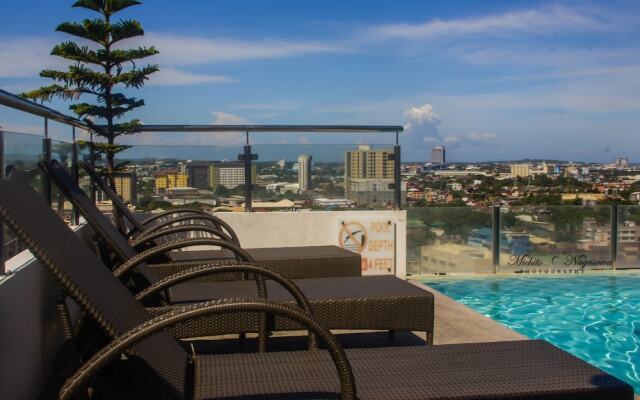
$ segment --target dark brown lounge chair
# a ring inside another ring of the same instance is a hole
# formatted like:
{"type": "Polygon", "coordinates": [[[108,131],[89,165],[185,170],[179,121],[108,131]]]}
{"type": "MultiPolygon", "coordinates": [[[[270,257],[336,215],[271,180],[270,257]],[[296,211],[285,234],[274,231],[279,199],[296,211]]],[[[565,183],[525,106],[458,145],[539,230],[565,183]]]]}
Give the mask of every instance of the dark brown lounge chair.
{"type": "MultiPolygon", "coordinates": [[[[434,301],[432,294],[394,276],[303,278],[292,280],[308,298],[315,317],[330,329],[420,331],[426,333],[427,343],[433,343],[434,301]]],[[[138,272],[139,289],[144,289],[138,295],[138,299],[157,300],[151,295],[167,292],[162,300],[175,305],[201,301],[242,297],[247,298],[259,298],[256,284],[249,280],[192,282],[193,278],[207,277],[213,274],[184,272],[206,262],[186,264],[163,264],[173,271],[162,277],[146,262],[177,248],[199,245],[216,245],[233,252],[241,262],[257,262],[248,253],[231,242],[212,238],[187,239],[161,244],[139,253],[135,251],[107,218],[98,210],[90,199],[75,185],[60,185],[59,181],[69,177],[58,163],[51,163],[51,179],[80,211],[96,233],[123,262],[112,271],[116,277],[128,278],[134,270],[138,272]],[[190,281],[179,285],[175,284],[190,281]]],[[[255,332],[256,320],[245,315],[215,318],[207,324],[202,324],[203,335],[249,332],[255,332]]],[[[278,283],[270,280],[265,283],[269,298],[279,301],[293,303],[292,295],[278,283]]],[[[272,325],[272,330],[297,330],[301,327],[288,320],[276,318],[272,325]]],[[[188,326],[186,332],[173,332],[180,336],[199,336],[194,333],[198,326],[188,326]]],[[[205,263],[211,265],[230,262],[217,260],[205,263]]]]}
{"type": "MultiPolygon", "coordinates": [[[[324,246],[288,247],[245,249],[260,265],[271,269],[291,279],[324,277],[361,276],[361,255],[336,246],[324,246]]],[[[132,226],[125,236],[140,245],[145,245],[149,240],[162,241],[163,235],[162,230],[180,223],[204,225],[213,226],[241,248],[239,238],[231,226],[221,219],[200,210],[188,209],[169,210],[140,221],[112,189],[88,163],[80,161],[80,165],[112,202],[119,215],[125,219],[121,224],[132,226]]],[[[198,250],[196,251],[177,251],[166,254],[171,262],[190,262],[217,259],[234,260],[234,254],[225,250],[198,250]]],[[[160,271],[161,275],[177,272],[171,269],[169,264],[160,271]]],[[[65,186],[74,185],[71,180],[60,180],[65,186]]],[[[52,168],[57,166],[53,163],[52,168]]]]}
{"type": "Polygon", "coordinates": [[[293,306],[261,301],[206,302],[181,308],[153,317],[86,246],[69,246],[76,241],[75,235],[24,180],[13,177],[0,180],[0,218],[27,245],[43,266],[49,270],[61,286],[112,341],[92,357],[69,379],[60,392],[60,399],[69,399],[86,385],[94,374],[106,365],[118,364],[111,371],[123,371],[112,384],[95,382],[94,396],[100,397],[102,390],[110,389],[112,398],[127,399],[301,399],[340,398],[344,400],[481,399],[593,399],[632,400],[634,392],[628,384],[541,340],[420,347],[343,350],[331,333],[309,314],[293,306]],[[247,312],[274,313],[304,325],[328,347],[326,351],[210,355],[190,354],[165,329],[180,323],[247,312]]]}

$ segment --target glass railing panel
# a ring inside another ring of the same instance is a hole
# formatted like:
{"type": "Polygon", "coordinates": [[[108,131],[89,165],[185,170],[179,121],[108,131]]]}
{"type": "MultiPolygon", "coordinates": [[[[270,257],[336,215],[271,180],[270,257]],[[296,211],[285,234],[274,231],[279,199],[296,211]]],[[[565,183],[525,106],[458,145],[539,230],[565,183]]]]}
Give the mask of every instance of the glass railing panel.
{"type": "Polygon", "coordinates": [[[635,268],[640,268],[640,205],[632,206],[618,206],[617,243],[617,253],[616,268],[622,269],[635,268]]]}
{"type": "MultiPolygon", "coordinates": [[[[27,134],[11,132],[3,132],[4,140],[4,166],[18,169],[24,172],[28,177],[34,189],[42,194],[42,179],[41,172],[37,164],[42,155],[43,145],[43,137],[38,135],[27,134]]],[[[26,248],[20,241],[18,241],[9,229],[3,226],[3,255],[5,259],[9,259],[26,248]]]]}
{"type": "MultiPolygon", "coordinates": [[[[120,166],[116,183],[116,189],[123,199],[144,212],[152,209],[191,206],[218,211],[243,211],[244,201],[244,170],[242,162],[238,160],[238,156],[243,153],[243,146],[227,146],[136,145],[118,154],[115,163],[120,166]]],[[[100,167],[105,165],[105,159],[97,159],[96,165],[100,167]]]]}
{"type": "MultiPolygon", "coordinates": [[[[88,144],[82,141],[76,143],[76,147],[78,154],[78,161],[82,162],[82,161],[90,163],[91,159],[91,153],[90,148],[88,144]]],[[[79,185],[82,190],[89,196],[91,191],[91,183],[89,177],[86,173],[83,168],[78,167],[78,173],[79,185]]]]}
{"type": "Polygon", "coordinates": [[[425,207],[423,208],[408,208],[407,213],[407,273],[414,275],[442,274],[459,273],[493,273],[492,250],[492,208],[454,207],[425,207]]]}
{"type": "MultiPolygon", "coordinates": [[[[64,168],[68,174],[72,175],[72,168],[73,158],[72,154],[73,150],[73,143],[56,139],[51,140],[51,159],[59,162],[64,168]]],[[[52,183],[51,190],[51,194],[52,206],[66,222],[71,222],[72,212],[72,204],[63,195],[58,189],[56,185],[52,183]]]]}
{"type": "Polygon", "coordinates": [[[4,132],[4,153],[5,166],[17,168],[23,171],[30,179],[31,183],[36,190],[41,192],[42,187],[41,172],[37,164],[41,159],[43,152],[43,137],[37,135],[9,132],[4,132]]]}
{"type": "MultiPolygon", "coordinates": [[[[348,153],[359,150],[357,144],[254,144],[251,149],[256,158],[252,163],[252,199],[254,211],[294,210],[391,209],[395,206],[393,168],[388,158],[393,152],[393,145],[371,145],[369,150],[376,153],[376,165],[369,167],[372,176],[368,178],[346,176],[345,161],[348,153]],[[345,191],[345,180],[351,181],[350,191],[345,191]]],[[[245,188],[244,164],[238,158],[244,151],[243,146],[200,146],[136,145],[117,155],[117,163],[127,163],[122,172],[136,175],[136,198],[140,207],[144,208],[200,202],[216,208],[232,211],[242,209],[244,205],[245,188]],[[172,179],[162,178],[168,173],[173,173],[172,179]],[[180,190],[166,185],[186,188],[180,190]]],[[[105,160],[97,160],[97,166],[103,165],[105,160]]],[[[401,199],[407,197],[403,192],[401,199]]]]}
{"type": "Polygon", "coordinates": [[[355,164],[363,155],[356,154],[360,146],[356,144],[257,144],[252,146],[252,151],[260,157],[256,162],[257,184],[256,199],[270,202],[286,200],[296,209],[327,210],[356,209],[390,209],[394,207],[393,170],[393,162],[388,157],[393,151],[393,147],[388,145],[368,145],[368,165],[360,160],[360,169],[355,164]]]}
{"type": "Polygon", "coordinates": [[[611,226],[611,206],[570,206],[549,206],[503,207],[501,214],[500,272],[540,273],[573,273],[593,269],[611,269],[612,265],[610,244],[611,226]]]}

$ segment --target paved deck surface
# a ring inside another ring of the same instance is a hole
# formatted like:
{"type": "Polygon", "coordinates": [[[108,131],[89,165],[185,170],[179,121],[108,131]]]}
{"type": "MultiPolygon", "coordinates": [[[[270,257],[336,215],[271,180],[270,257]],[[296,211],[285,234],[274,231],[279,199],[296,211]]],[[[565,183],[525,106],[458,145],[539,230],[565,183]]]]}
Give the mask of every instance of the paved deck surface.
{"type": "Polygon", "coordinates": [[[519,340],[527,339],[526,337],[476,312],[445,295],[416,281],[409,281],[417,286],[423,288],[432,292],[435,297],[435,327],[434,344],[442,344],[465,343],[498,341],[519,340]]]}

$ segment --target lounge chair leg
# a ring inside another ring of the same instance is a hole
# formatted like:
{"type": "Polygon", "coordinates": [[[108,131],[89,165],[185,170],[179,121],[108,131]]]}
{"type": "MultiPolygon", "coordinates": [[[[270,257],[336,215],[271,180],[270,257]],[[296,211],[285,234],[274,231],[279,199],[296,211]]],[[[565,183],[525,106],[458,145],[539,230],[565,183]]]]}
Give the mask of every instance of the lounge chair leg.
{"type": "Polygon", "coordinates": [[[267,351],[267,341],[268,333],[263,333],[265,334],[259,334],[258,339],[258,352],[262,353],[267,351]]]}
{"type": "Polygon", "coordinates": [[[426,335],[426,344],[429,345],[433,345],[433,332],[426,331],[425,333],[426,335]]]}
{"type": "Polygon", "coordinates": [[[239,346],[244,346],[246,339],[246,333],[240,333],[238,336],[238,342],[239,346]]]}
{"type": "Polygon", "coordinates": [[[70,316],[66,302],[66,295],[60,292],[57,296],[56,303],[56,307],[58,315],[59,320],[62,326],[63,333],[65,341],[69,341],[74,340],[74,336],[73,327],[71,321],[70,316]]]}

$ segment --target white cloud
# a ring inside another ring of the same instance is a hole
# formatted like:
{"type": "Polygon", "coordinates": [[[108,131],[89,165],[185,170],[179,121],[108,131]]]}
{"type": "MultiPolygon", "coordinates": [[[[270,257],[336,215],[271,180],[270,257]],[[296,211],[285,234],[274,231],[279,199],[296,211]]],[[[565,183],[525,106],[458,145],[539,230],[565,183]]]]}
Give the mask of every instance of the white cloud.
{"type": "MultiPolygon", "coordinates": [[[[244,144],[244,132],[216,132],[180,133],[171,133],[161,134],[146,132],[130,136],[125,136],[121,142],[131,144],[140,144],[187,145],[192,145],[205,146],[209,145],[222,146],[240,146],[244,144]]],[[[212,111],[213,119],[210,124],[217,125],[240,125],[249,123],[246,119],[240,116],[222,111],[212,111]]]]}
{"type": "MultiPolygon", "coordinates": [[[[316,53],[331,53],[347,51],[336,44],[329,43],[308,41],[257,40],[253,41],[231,39],[209,38],[194,36],[172,35],[153,32],[146,34],[142,40],[142,45],[153,46],[161,53],[153,58],[161,65],[197,65],[228,61],[237,61],[281,58],[316,53]]],[[[123,43],[124,47],[128,43],[123,43]]]]}
{"type": "Polygon", "coordinates": [[[300,103],[296,101],[282,100],[283,101],[278,101],[247,103],[240,103],[228,105],[230,109],[239,110],[247,110],[270,111],[290,111],[301,107],[300,103]]]}
{"type": "Polygon", "coordinates": [[[250,123],[246,119],[240,116],[234,114],[228,113],[221,111],[213,111],[214,118],[213,125],[240,125],[250,123]]]}
{"type": "Polygon", "coordinates": [[[424,137],[423,141],[425,142],[423,143],[435,143],[440,141],[441,140],[435,137],[430,137],[430,136],[428,137],[424,137]]]}
{"type": "Polygon", "coordinates": [[[0,78],[12,77],[31,78],[36,78],[41,70],[47,68],[55,68],[67,65],[62,59],[49,55],[55,43],[46,38],[30,37],[25,37],[21,38],[4,38],[0,39],[0,78]]]}
{"type": "Polygon", "coordinates": [[[454,36],[467,35],[519,33],[538,33],[552,30],[556,31],[583,30],[592,30],[608,28],[614,28],[611,23],[604,18],[596,16],[591,10],[571,8],[555,5],[534,9],[522,10],[471,18],[452,19],[448,20],[435,19],[417,24],[402,23],[381,25],[373,28],[371,33],[380,38],[425,39],[449,38],[454,36]]]}
{"type": "Polygon", "coordinates": [[[484,142],[489,142],[494,141],[497,137],[496,133],[492,132],[472,132],[466,137],[471,140],[475,141],[484,142]]]}
{"type": "Polygon", "coordinates": [[[203,74],[193,73],[176,69],[175,68],[165,67],[150,76],[149,85],[158,86],[183,86],[199,84],[208,84],[231,83],[235,82],[235,80],[229,77],[221,75],[203,74]]]}
{"type": "MultiPolygon", "coordinates": [[[[415,106],[411,107],[404,111],[404,115],[410,119],[411,121],[415,121],[418,125],[426,122],[432,124],[436,124],[440,122],[440,118],[435,112],[432,105],[426,102],[423,106],[415,106]]],[[[411,124],[408,125],[411,127],[411,124]]]]}
{"type": "MultiPolygon", "coordinates": [[[[210,38],[194,36],[170,35],[151,32],[142,37],[119,43],[119,47],[155,46],[161,54],[146,59],[150,62],[159,63],[160,71],[150,82],[155,85],[190,85],[204,83],[224,83],[233,82],[232,78],[216,74],[198,74],[174,68],[178,66],[205,65],[217,62],[271,59],[318,53],[331,53],[348,51],[345,48],[336,44],[313,41],[259,40],[245,40],[210,38]]],[[[50,55],[51,49],[60,40],[47,37],[23,37],[21,38],[0,38],[0,78],[35,78],[43,68],[65,68],[70,62],[50,55]]]]}
{"type": "Polygon", "coordinates": [[[447,136],[443,138],[444,143],[450,144],[453,144],[459,142],[460,139],[456,136],[447,136]]]}

